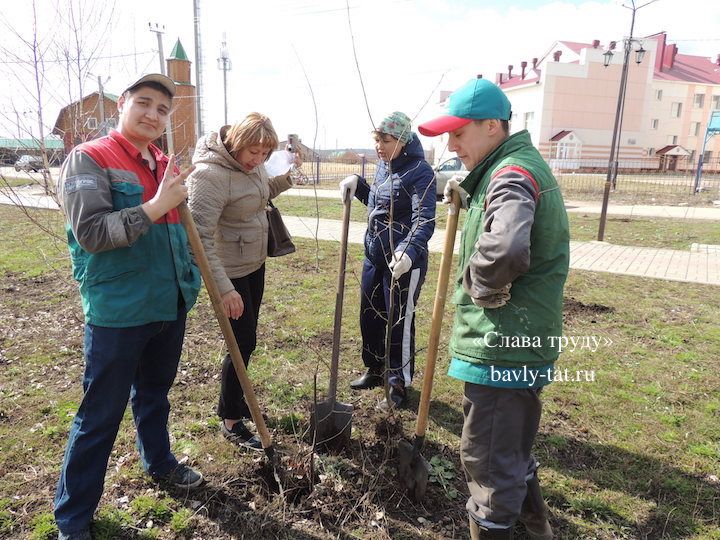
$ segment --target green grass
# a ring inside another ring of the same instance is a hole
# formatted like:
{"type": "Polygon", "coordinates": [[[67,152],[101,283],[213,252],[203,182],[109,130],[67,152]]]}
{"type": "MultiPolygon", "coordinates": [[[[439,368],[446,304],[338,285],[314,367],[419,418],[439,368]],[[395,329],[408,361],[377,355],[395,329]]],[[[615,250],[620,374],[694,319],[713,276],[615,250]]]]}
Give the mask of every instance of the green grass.
{"type": "Polygon", "coordinates": [[[37,173],[33,173],[32,176],[25,173],[18,172],[11,176],[0,176],[0,191],[4,188],[11,188],[34,185],[42,186],[42,177],[37,173]]]}
{"type": "MultiPolygon", "coordinates": [[[[720,376],[716,367],[720,352],[720,331],[717,326],[720,298],[717,287],[571,270],[565,297],[576,302],[565,323],[566,336],[608,336],[614,343],[597,351],[577,350],[564,353],[558,366],[570,370],[594,370],[594,382],[555,382],[544,391],[544,411],[535,451],[557,538],[663,538],[720,539],[720,488],[716,478],[720,456],[720,376]],[[592,311],[592,304],[607,306],[609,311],[592,311]]],[[[219,436],[215,408],[223,346],[204,291],[188,323],[185,347],[171,399],[171,441],[178,457],[186,457],[207,476],[210,488],[199,494],[164,491],[149,481],[139,464],[129,410],[122,424],[108,470],[105,490],[93,529],[97,538],[255,537],[271,526],[288,531],[303,519],[316,539],[356,532],[369,538],[415,538],[416,515],[457,517],[456,537],[466,534],[463,505],[466,494],[458,457],[462,412],[462,383],[447,376],[447,342],[454,308],[448,304],[443,328],[424,456],[428,459],[438,455],[454,463],[460,496],[452,501],[440,485],[428,488],[434,499],[419,515],[407,499],[392,499],[393,491],[372,493],[339,530],[322,529],[308,502],[278,510],[258,494],[257,461],[263,457],[237,451],[219,436]],[[386,516],[380,529],[369,524],[380,511],[386,516]],[[196,512],[194,497],[203,505],[196,512]]],[[[0,209],[0,256],[0,538],[49,538],[53,534],[52,501],[71,413],[80,399],[83,367],[79,301],[66,260],[58,255],[64,248],[31,228],[16,209],[0,209]],[[43,254],[57,253],[57,261],[43,254]]],[[[337,272],[337,243],[320,242],[320,271],[315,271],[315,241],[296,238],[298,253],[269,261],[257,347],[249,371],[276,442],[290,456],[301,448],[297,438],[306,427],[315,371],[321,400],[326,390],[337,272]]],[[[345,299],[338,400],[355,405],[353,440],[369,446],[377,443],[377,418],[371,414],[380,392],[350,393],[346,383],[362,371],[358,318],[361,246],[350,246],[345,299]]],[[[417,316],[417,379],[410,396],[411,409],[397,415],[406,435],[413,432],[439,257],[432,254],[430,270],[420,298],[417,316]]],[[[324,459],[321,473],[343,486],[372,485],[361,469],[372,464],[341,456],[324,459]]],[[[446,538],[452,535],[425,531],[423,538],[446,538]]],[[[371,481],[394,474],[391,465],[371,481]]],[[[335,516],[322,515],[323,526],[335,516]]]]}

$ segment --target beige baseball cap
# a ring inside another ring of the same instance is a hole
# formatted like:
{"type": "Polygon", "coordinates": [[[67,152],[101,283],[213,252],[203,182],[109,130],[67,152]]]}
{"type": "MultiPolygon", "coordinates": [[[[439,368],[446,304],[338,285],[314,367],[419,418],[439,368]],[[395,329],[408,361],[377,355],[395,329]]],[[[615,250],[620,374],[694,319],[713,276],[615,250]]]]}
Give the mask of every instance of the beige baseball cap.
{"type": "Polygon", "coordinates": [[[128,85],[122,93],[124,93],[137,87],[144,83],[154,82],[161,85],[169,92],[172,97],[174,97],[176,93],[176,84],[168,77],[158,73],[153,73],[149,74],[146,74],[128,85]]]}

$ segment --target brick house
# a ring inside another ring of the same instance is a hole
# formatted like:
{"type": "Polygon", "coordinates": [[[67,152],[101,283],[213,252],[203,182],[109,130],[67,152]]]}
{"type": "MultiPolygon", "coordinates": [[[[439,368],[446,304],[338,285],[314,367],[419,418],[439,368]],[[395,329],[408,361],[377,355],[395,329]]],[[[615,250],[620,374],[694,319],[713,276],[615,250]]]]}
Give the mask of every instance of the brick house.
{"type": "Polygon", "coordinates": [[[63,139],[65,153],[69,152],[73,147],[86,141],[94,139],[107,133],[111,129],[116,127],[118,115],[117,106],[118,96],[103,91],[103,99],[99,98],[101,94],[97,91],[62,108],[59,113],[52,132],[63,139]]]}

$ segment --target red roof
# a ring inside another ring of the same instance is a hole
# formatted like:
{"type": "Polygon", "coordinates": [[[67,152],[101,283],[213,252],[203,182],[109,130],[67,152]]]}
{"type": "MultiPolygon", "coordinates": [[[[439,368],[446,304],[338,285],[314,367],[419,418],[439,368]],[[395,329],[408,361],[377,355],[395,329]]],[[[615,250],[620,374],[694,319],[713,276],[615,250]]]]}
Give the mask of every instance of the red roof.
{"type": "Polygon", "coordinates": [[[656,69],[654,75],[654,79],[676,81],[693,82],[709,84],[720,84],[720,66],[715,63],[709,58],[705,57],[681,54],[677,53],[672,67],[668,68],[664,67],[662,71],[656,69]]]}
{"type": "Polygon", "coordinates": [[[561,140],[566,136],[572,132],[569,130],[562,130],[555,135],[551,138],[550,139],[551,142],[556,142],[561,140]]]}
{"type": "MultiPolygon", "coordinates": [[[[501,84],[497,85],[502,88],[507,88],[519,86],[532,83],[537,83],[540,79],[540,75],[541,71],[537,69],[535,70],[531,70],[526,75],[524,79],[519,75],[513,75],[510,79],[504,78],[501,84]]],[[[506,77],[506,74],[503,75],[506,77]]]]}

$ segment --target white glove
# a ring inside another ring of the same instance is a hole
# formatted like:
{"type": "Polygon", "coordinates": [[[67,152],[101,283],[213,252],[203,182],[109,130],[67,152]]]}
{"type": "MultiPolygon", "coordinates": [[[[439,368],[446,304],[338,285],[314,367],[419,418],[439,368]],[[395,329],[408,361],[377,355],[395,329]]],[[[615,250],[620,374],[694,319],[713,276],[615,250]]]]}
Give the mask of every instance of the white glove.
{"type": "Polygon", "coordinates": [[[499,289],[491,289],[489,294],[480,298],[472,297],[472,300],[475,305],[486,309],[496,309],[505,305],[509,300],[511,296],[509,292],[512,284],[510,283],[499,289]]]}
{"type": "Polygon", "coordinates": [[[442,203],[446,204],[450,204],[452,197],[452,190],[457,191],[461,198],[462,199],[463,190],[459,185],[463,178],[456,175],[449,179],[444,187],[442,203]]]}
{"type": "Polygon", "coordinates": [[[341,196],[342,202],[347,202],[348,200],[352,200],[355,194],[359,177],[359,176],[355,174],[347,177],[340,182],[339,185],[341,196]]]}
{"type": "Polygon", "coordinates": [[[405,252],[401,251],[397,251],[394,255],[388,266],[392,273],[392,277],[396,280],[406,273],[411,269],[412,265],[412,261],[410,257],[405,252]]]}

